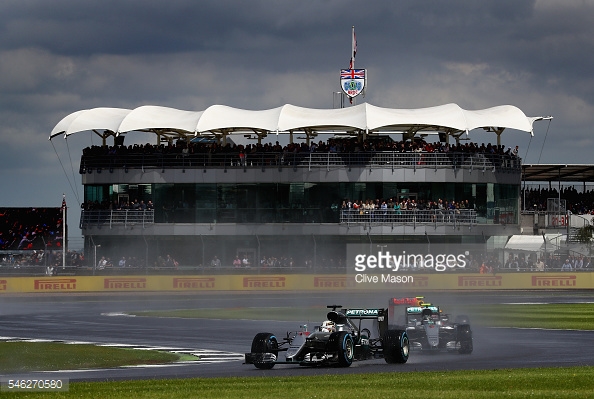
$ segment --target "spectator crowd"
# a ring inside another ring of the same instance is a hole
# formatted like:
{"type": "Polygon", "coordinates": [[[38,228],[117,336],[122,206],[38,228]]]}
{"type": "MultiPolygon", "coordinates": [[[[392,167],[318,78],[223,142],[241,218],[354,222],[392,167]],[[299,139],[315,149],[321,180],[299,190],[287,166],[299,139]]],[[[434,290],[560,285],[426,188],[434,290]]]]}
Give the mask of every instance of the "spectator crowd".
{"type": "Polygon", "coordinates": [[[447,153],[452,152],[469,154],[502,155],[507,155],[511,157],[518,157],[518,145],[514,148],[488,143],[479,144],[470,142],[458,144],[452,144],[440,142],[428,142],[422,139],[411,141],[407,140],[395,141],[386,136],[379,136],[360,141],[355,138],[330,138],[325,142],[320,140],[309,144],[305,142],[288,144],[283,147],[277,140],[275,143],[243,144],[236,145],[229,143],[222,145],[215,142],[209,143],[195,143],[179,139],[174,143],[156,145],[148,143],[143,144],[108,146],[93,146],[83,149],[83,156],[110,156],[143,155],[166,155],[171,154],[178,155],[207,154],[234,154],[247,156],[257,153],[342,153],[392,151],[402,153],[424,152],[429,153],[447,153]]]}
{"type": "Polygon", "coordinates": [[[40,250],[61,248],[62,242],[62,208],[0,208],[0,250],[31,250],[35,249],[40,250]]]}
{"type": "Polygon", "coordinates": [[[530,211],[547,211],[547,199],[558,199],[565,200],[566,206],[568,210],[575,214],[594,214],[594,190],[588,190],[578,191],[572,186],[564,187],[559,191],[557,188],[531,188],[523,189],[521,199],[525,202],[522,209],[530,211]]]}

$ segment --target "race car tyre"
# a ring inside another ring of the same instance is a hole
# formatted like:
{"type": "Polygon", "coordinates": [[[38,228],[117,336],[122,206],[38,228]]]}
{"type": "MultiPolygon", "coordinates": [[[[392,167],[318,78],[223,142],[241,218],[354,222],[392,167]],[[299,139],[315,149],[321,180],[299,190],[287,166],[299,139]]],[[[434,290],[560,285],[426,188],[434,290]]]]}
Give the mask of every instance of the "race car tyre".
{"type": "Polygon", "coordinates": [[[337,331],[339,332],[334,332],[330,335],[327,346],[328,352],[336,352],[338,361],[338,365],[341,367],[348,367],[352,364],[354,357],[354,342],[351,334],[345,331],[337,331]]]}
{"type": "Polygon", "coordinates": [[[458,325],[457,330],[457,339],[460,345],[458,352],[460,354],[471,354],[473,350],[473,345],[472,332],[469,324],[464,324],[462,325],[458,325]]]}
{"type": "Polygon", "coordinates": [[[390,364],[399,363],[406,363],[409,357],[409,350],[410,350],[408,334],[403,330],[388,330],[384,335],[382,342],[385,362],[390,364]]]}
{"type": "MultiPolygon", "coordinates": [[[[272,353],[276,356],[278,356],[278,342],[274,334],[268,333],[257,333],[252,342],[251,351],[253,353],[272,353]]],[[[266,362],[267,363],[254,362],[255,367],[259,369],[272,369],[276,363],[266,362]]]]}

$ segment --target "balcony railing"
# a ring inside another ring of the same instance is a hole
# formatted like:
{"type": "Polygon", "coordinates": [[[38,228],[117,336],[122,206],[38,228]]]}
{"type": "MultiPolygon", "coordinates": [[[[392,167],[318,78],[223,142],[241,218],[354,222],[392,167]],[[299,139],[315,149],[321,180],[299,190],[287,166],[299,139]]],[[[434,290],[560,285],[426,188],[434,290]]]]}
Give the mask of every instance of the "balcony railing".
{"type": "Polygon", "coordinates": [[[440,225],[449,224],[454,225],[458,224],[471,225],[477,224],[477,215],[475,209],[439,210],[396,210],[392,209],[366,210],[358,210],[350,209],[341,211],[340,223],[345,224],[373,224],[377,225],[386,224],[402,225],[431,224],[440,225]]]}
{"type": "Polygon", "coordinates": [[[139,226],[143,227],[154,224],[154,210],[83,210],[81,213],[80,224],[79,228],[84,228],[94,226],[104,226],[108,227],[117,226],[122,226],[126,227],[139,226]]]}
{"type": "MultiPolygon", "coordinates": [[[[337,221],[341,224],[402,225],[432,224],[437,225],[472,225],[477,224],[477,215],[475,209],[445,210],[397,210],[391,209],[381,210],[340,210],[340,216],[333,213],[325,216],[321,214],[319,210],[313,209],[306,211],[291,212],[285,211],[279,212],[251,209],[242,209],[233,214],[226,213],[226,218],[219,212],[213,213],[219,215],[219,221],[223,223],[328,223],[337,221]]],[[[82,210],[79,228],[121,226],[128,227],[137,226],[144,227],[155,223],[154,210],[82,210]]],[[[164,223],[216,223],[216,219],[197,218],[188,216],[184,218],[168,219],[161,220],[164,223]]]]}
{"type": "Polygon", "coordinates": [[[495,171],[521,172],[521,159],[513,156],[476,153],[465,153],[459,152],[437,153],[363,152],[339,153],[250,153],[241,159],[237,153],[158,154],[102,155],[82,155],[79,173],[91,173],[112,172],[116,169],[162,169],[239,168],[281,168],[285,167],[300,168],[327,168],[325,169],[360,167],[402,169],[461,169],[497,172],[495,171]]]}

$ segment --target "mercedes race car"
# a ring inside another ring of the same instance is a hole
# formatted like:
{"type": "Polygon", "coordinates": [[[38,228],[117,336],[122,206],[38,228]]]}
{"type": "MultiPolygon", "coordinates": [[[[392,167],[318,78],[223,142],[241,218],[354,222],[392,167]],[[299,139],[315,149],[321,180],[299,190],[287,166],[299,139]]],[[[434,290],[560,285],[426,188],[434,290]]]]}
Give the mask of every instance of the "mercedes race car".
{"type": "Polygon", "coordinates": [[[459,315],[452,321],[449,314],[443,314],[439,307],[423,301],[422,297],[414,298],[391,298],[389,309],[395,311],[395,305],[405,304],[404,313],[397,320],[395,328],[404,329],[409,337],[411,350],[432,351],[442,351],[457,352],[461,354],[471,354],[473,350],[473,338],[468,315],[459,315]]]}
{"type": "Polygon", "coordinates": [[[409,340],[405,330],[388,329],[388,316],[387,309],[344,309],[339,305],[331,305],[326,320],[312,331],[308,331],[307,326],[301,326],[299,331],[287,332],[286,336],[280,340],[274,334],[265,332],[259,333],[254,337],[251,348],[251,352],[245,354],[245,364],[251,364],[260,369],[271,369],[277,364],[295,364],[303,366],[318,366],[335,365],[341,367],[349,367],[353,361],[383,358],[388,363],[406,363],[409,356],[409,340]],[[367,325],[376,332],[373,336],[367,325]]]}

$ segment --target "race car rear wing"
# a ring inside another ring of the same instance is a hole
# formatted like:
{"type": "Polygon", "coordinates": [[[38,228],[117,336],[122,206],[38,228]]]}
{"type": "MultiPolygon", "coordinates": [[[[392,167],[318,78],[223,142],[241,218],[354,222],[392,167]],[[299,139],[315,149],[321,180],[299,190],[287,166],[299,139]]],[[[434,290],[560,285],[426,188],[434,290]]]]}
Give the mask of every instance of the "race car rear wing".
{"type": "Polygon", "coordinates": [[[388,309],[383,309],[372,308],[370,309],[343,309],[345,316],[352,320],[357,320],[370,319],[378,322],[377,323],[378,332],[380,337],[384,336],[388,329],[388,309]]]}
{"type": "Polygon", "coordinates": [[[423,296],[417,296],[415,297],[410,297],[390,298],[388,308],[389,317],[394,320],[396,319],[395,310],[397,307],[404,306],[421,306],[425,303],[423,296]]]}
{"type": "Polygon", "coordinates": [[[345,309],[345,315],[352,319],[376,319],[379,317],[385,316],[385,309],[345,309]]]}

